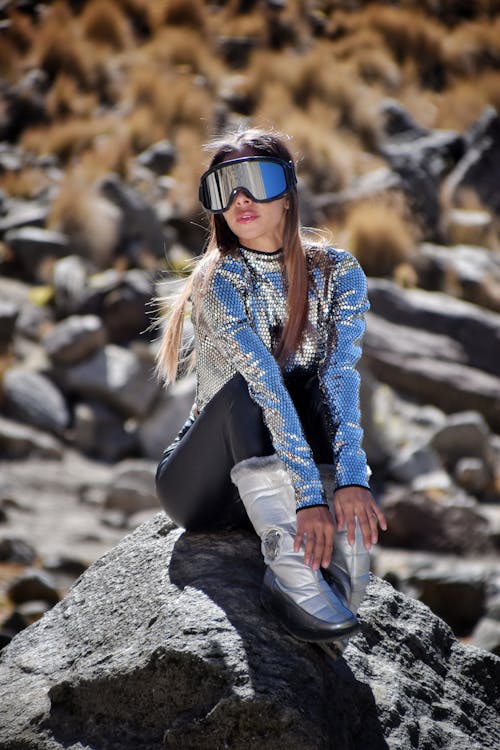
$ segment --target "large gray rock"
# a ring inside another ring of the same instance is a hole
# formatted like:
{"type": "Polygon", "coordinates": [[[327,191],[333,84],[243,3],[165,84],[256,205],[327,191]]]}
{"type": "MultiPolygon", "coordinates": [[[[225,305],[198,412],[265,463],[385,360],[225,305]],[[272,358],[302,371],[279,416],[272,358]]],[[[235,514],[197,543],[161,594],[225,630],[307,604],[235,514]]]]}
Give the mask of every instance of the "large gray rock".
{"type": "MultiPolygon", "coordinates": [[[[461,411],[465,409],[481,413],[493,429],[500,430],[500,377],[484,371],[477,366],[470,366],[467,361],[475,355],[482,357],[482,340],[476,343],[453,340],[451,336],[392,323],[370,312],[367,316],[367,330],[364,342],[364,353],[363,360],[368,369],[381,381],[423,403],[432,404],[447,412],[461,411]]],[[[491,361],[488,366],[490,370],[497,368],[491,361]]]]}
{"type": "Polygon", "coordinates": [[[6,233],[5,242],[10,249],[16,261],[20,263],[26,276],[32,281],[45,284],[50,278],[49,266],[45,265],[47,261],[62,257],[68,252],[68,241],[66,236],[60,232],[48,230],[32,226],[25,226],[17,229],[13,229],[6,233]]]}
{"type": "Polygon", "coordinates": [[[84,746],[114,750],[207,749],[258,750],[397,749],[494,750],[500,741],[499,700],[500,660],[492,655],[457,643],[448,627],[420,603],[396,592],[390,585],[372,578],[361,613],[364,628],[349,643],[343,658],[333,662],[313,645],[295,642],[259,608],[258,591],[264,570],[255,536],[237,532],[216,535],[186,534],[174,529],[163,514],[159,514],[98,561],[79,580],[64,600],[35,624],[17,636],[3,652],[0,664],[0,745],[3,750],[81,750],[84,746]]]}
{"type": "Polygon", "coordinates": [[[496,110],[492,107],[487,107],[466,136],[467,146],[465,153],[447,179],[444,190],[451,199],[459,201],[462,192],[472,190],[476,192],[484,206],[493,210],[496,214],[500,214],[500,195],[496,176],[500,168],[500,118],[496,110]]]}
{"type": "Polygon", "coordinates": [[[42,343],[46,352],[55,363],[65,365],[75,364],[91,355],[106,344],[106,333],[100,318],[94,315],[73,315],[60,322],[44,336],[42,343]]]}
{"type": "Polygon", "coordinates": [[[441,293],[425,291],[420,289],[403,289],[391,281],[380,279],[369,279],[369,296],[372,309],[375,314],[400,325],[423,329],[433,333],[447,336],[461,346],[466,356],[466,364],[492,374],[500,376],[500,358],[491,355],[500,350],[500,314],[485,310],[467,302],[453,298],[441,293]]]}
{"type": "Polygon", "coordinates": [[[40,429],[62,434],[69,423],[70,415],[64,397],[56,386],[46,377],[42,374],[19,367],[11,367],[5,374],[2,381],[3,401],[3,407],[7,416],[14,418],[40,429]]]}
{"type": "Polygon", "coordinates": [[[142,417],[146,415],[159,391],[159,386],[152,372],[152,367],[130,350],[113,344],[109,344],[92,356],[77,364],[57,370],[57,377],[65,388],[83,398],[100,401],[117,410],[125,416],[142,417]]]}
{"type": "Polygon", "coordinates": [[[470,245],[456,245],[452,247],[424,243],[419,247],[418,262],[419,284],[427,289],[446,292],[472,303],[489,308],[496,312],[500,312],[500,252],[470,245]]]}
{"type": "Polygon", "coordinates": [[[384,545],[412,550],[424,550],[470,556],[477,554],[487,554],[494,552],[494,544],[491,538],[488,520],[480,513],[479,504],[466,496],[459,490],[446,492],[436,488],[438,492],[409,490],[405,487],[392,487],[384,494],[383,507],[389,529],[380,537],[384,545]]]}

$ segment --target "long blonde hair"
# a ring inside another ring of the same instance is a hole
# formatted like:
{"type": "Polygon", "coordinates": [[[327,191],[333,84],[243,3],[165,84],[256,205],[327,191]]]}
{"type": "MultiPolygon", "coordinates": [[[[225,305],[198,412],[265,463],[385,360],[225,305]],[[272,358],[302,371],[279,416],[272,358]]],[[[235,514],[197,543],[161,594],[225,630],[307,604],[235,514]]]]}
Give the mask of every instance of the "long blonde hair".
{"type": "MultiPolygon", "coordinates": [[[[201,278],[208,278],[222,256],[236,256],[240,245],[238,238],[230,229],[222,214],[210,214],[210,234],[205,253],[199,260],[181,292],[171,305],[162,336],[157,358],[157,371],[166,383],[174,381],[177,375],[186,305],[201,278]]],[[[305,253],[300,234],[297,190],[295,185],[287,195],[289,205],[286,215],[283,240],[284,260],[287,289],[287,306],[288,314],[275,355],[278,364],[283,365],[289,355],[299,347],[307,321],[308,274],[305,253]]],[[[251,149],[256,155],[275,156],[288,162],[293,160],[283,136],[257,129],[248,129],[234,132],[212,142],[208,147],[213,154],[210,167],[220,163],[244,149],[251,149]]],[[[195,365],[192,358],[191,366],[195,365]]]]}

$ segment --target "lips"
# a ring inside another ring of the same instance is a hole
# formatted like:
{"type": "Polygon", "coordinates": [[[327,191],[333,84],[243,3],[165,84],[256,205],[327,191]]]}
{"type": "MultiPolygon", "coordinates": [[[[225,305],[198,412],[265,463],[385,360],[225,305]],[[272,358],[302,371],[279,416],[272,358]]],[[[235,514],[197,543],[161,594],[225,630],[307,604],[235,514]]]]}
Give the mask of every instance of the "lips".
{"type": "Polygon", "coordinates": [[[248,223],[258,218],[258,215],[252,212],[246,211],[237,215],[236,220],[239,223],[248,223]]]}

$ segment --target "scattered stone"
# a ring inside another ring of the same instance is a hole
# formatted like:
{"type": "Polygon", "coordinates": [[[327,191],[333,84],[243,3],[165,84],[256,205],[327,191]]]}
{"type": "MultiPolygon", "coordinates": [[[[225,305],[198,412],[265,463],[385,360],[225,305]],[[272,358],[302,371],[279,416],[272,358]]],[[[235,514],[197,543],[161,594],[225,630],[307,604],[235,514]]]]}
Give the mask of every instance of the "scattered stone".
{"type": "Polygon", "coordinates": [[[22,539],[16,538],[8,538],[0,539],[0,562],[19,563],[26,565],[32,565],[34,562],[36,557],[36,553],[32,546],[22,539]]]}
{"type": "Polygon", "coordinates": [[[480,574],[463,570],[444,573],[438,570],[425,569],[416,572],[410,580],[416,590],[417,598],[432,609],[434,613],[446,621],[457,635],[468,635],[485,613],[486,595],[485,578],[480,574]]]}
{"type": "Polygon", "coordinates": [[[162,140],[154,144],[138,155],[137,160],[140,165],[152,170],[155,174],[160,175],[170,172],[176,161],[177,157],[176,149],[170,141],[162,140]]]}
{"type": "Polygon", "coordinates": [[[46,377],[39,373],[30,371],[21,367],[12,367],[6,371],[3,378],[2,385],[5,413],[10,417],[17,419],[40,429],[61,435],[69,424],[70,416],[65,400],[58,388],[46,377]]]}
{"type": "Polygon", "coordinates": [[[393,478],[400,482],[412,483],[416,479],[422,476],[438,471],[442,470],[442,465],[436,452],[426,446],[415,449],[412,447],[408,447],[400,452],[389,464],[388,471],[393,478]]]}
{"type": "Polygon", "coordinates": [[[106,345],[106,335],[104,327],[99,317],[92,315],[77,316],[73,315],[60,322],[51,330],[47,333],[42,342],[47,353],[56,364],[67,365],[74,364],[90,356],[106,345]]]}
{"type": "Polygon", "coordinates": [[[7,595],[16,605],[34,600],[41,600],[47,602],[52,605],[56,604],[60,598],[58,591],[54,587],[52,580],[46,573],[36,569],[29,569],[7,587],[7,595]]]}
{"type": "Polygon", "coordinates": [[[10,201],[9,203],[9,210],[5,217],[0,219],[0,238],[12,230],[16,230],[22,227],[45,227],[49,212],[49,207],[36,202],[26,201],[10,201]]]}
{"type": "Polygon", "coordinates": [[[417,262],[419,281],[420,285],[429,290],[443,291],[471,303],[500,312],[500,252],[470,245],[459,245],[452,247],[446,247],[429,243],[423,243],[419,248],[419,253],[417,262]]]}
{"type": "Polygon", "coordinates": [[[38,283],[46,283],[51,277],[51,272],[45,264],[47,260],[59,258],[68,253],[68,240],[62,233],[31,226],[26,226],[18,229],[13,229],[6,233],[5,242],[10,249],[16,261],[20,263],[27,278],[38,283]]]}
{"type": "Polygon", "coordinates": [[[114,463],[135,452],[137,447],[137,431],[135,421],[130,419],[125,420],[112,409],[103,404],[95,402],[80,402],[75,406],[73,423],[70,434],[72,444],[87,455],[110,463],[114,463]]]}
{"type": "Polygon", "coordinates": [[[475,495],[479,495],[487,491],[492,482],[492,474],[485,463],[481,458],[465,456],[459,459],[455,465],[453,475],[458,484],[471,494],[475,495]]]}
{"type": "Polygon", "coordinates": [[[232,532],[222,535],[187,534],[171,530],[160,513],[85,572],[60,605],[50,610],[40,621],[18,635],[4,651],[0,667],[0,744],[37,747],[41,742],[56,750],[75,742],[131,750],[156,747],[285,750],[349,747],[399,750],[413,746],[441,747],[445,750],[483,750],[494,747],[500,739],[497,686],[500,679],[500,660],[491,654],[458,644],[448,627],[422,604],[397,592],[388,584],[372,578],[361,612],[363,627],[350,641],[343,657],[334,662],[313,645],[294,641],[259,606],[259,591],[264,569],[255,535],[232,532]]]}
{"type": "Polygon", "coordinates": [[[500,657],[500,622],[496,620],[487,617],[483,617],[477,624],[472,635],[470,642],[472,645],[490,652],[500,657]]]}
{"type": "Polygon", "coordinates": [[[65,388],[81,398],[100,401],[126,416],[142,418],[146,416],[159,392],[159,386],[152,374],[150,367],[131,351],[114,344],[109,344],[81,363],[58,370],[58,377],[65,388]]]}
{"type": "Polygon", "coordinates": [[[56,262],[53,267],[53,276],[52,280],[54,287],[54,294],[56,311],[61,318],[76,312],[86,297],[88,271],[86,262],[80,257],[76,255],[68,255],[56,262]]]}
{"type": "Polygon", "coordinates": [[[40,619],[52,606],[46,601],[32,600],[19,605],[16,609],[23,619],[26,627],[27,627],[40,619]]]}
{"type": "Polygon", "coordinates": [[[448,416],[444,424],[435,431],[430,440],[430,445],[437,453],[446,467],[451,471],[455,469],[457,462],[466,457],[472,457],[482,459],[488,466],[492,460],[489,441],[491,433],[484,417],[476,412],[467,411],[456,413],[448,416]]]}
{"type": "Polygon", "coordinates": [[[163,393],[155,408],[147,418],[142,420],[138,428],[138,438],[142,453],[145,457],[155,461],[159,460],[163,452],[175,438],[186,420],[189,414],[195,399],[196,382],[194,375],[189,375],[170,386],[167,392],[163,393]]]}
{"type": "Polygon", "coordinates": [[[478,249],[490,246],[492,235],[492,227],[493,223],[491,214],[487,211],[464,209],[454,209],[450,210],[446,218],[446,225],[447,241],[449,245],[456,245],[474,246],[478,249]]]}
{"type": "Polygon", "coordinates": [[[485,310],[464,301],[456,299],[442,293],[430,292],[419,289],[403,289],[391,281],[382,279],[369,279],[369,295],[372,312],[388,321],[397,321],[399,326],[409,326],[411,330],[405,338],[412,338],[415,329],[423,329],[434,334],[447,336],[461,346],[462,350],[466,353],[468,365],[500,377],[500,358],[491,356],[492,352],[500,350],[500,314],[485,310]]]}
{"type": "Polygon", "coordinates": [[[410,332],[406,326],[393,324],[369,312],[367,316],[367,327],[363,358],[363,362],[378,379],[419,402],[435,404],[445,411],[452,412],[467,409],[480,412],[494,429],[500,429],[500,377],[491,375],[478,368],[462,364],[467,354],[460,342],[453,341],[451,337],[415,329],[410,332]]]}
{"type": "Polygon", "coordinates": [[[110,174],[103,179],[100,186],[102,194],[121,209],[122,215],[122,226],[121,230],[122,238],[120,245],[133,260],[137,260],[141,251],[147,249],[153,256],[164,259],[166,239],[159,221],[151,205],[135,190],[123,182],[117,174],[110,174]]]}
{"type": "Polygon", "coordinates": [[[4,353],[8,350],[12,343],[17,319],[19,314],[19,308],[16,304],[0,300],[0,354],[4,353]]]}
{"type": "Polygon", "coordinates": [[[147,508],[159,508],[159,502],[157,497],[155,483],[156,463],[138,459],[129,459],[118,464],[115,469],[113,480],[108,490],[106,501],[106,508],[114,510],[119,510],[129,515],[147,508]]]}
{"type": "Polygon", "coordinates": [[[16,421],[10,420],[0,416],[0,454],[3,458],[16,459],[22,459],[36,456],[49,459],[57,459],[62,457],[63,449],[59,441],[51,435],[31,427],[17,423],[16,421]]]}
{"type": "Polygon", "coordinates": [[[494,549],[488,529],[488,522],[481,513],[476,502],[460,495],[459,491],[446,494],[440,490],[435,498],[432,493],[410,491],[404,487],[392,487],[383,497],[382,507],[387,519],[388,529],[381,537],[381,543],[385,546],[404,548],[411,550],[425,550],[449,554],[459,554],[467,556],[492,553],[494,549]]]}
{"type": "Polygon", "coordinates": [[[443,188],[451,201],[460,204],[461,195],[464,191],[473,190],[479,197],[483,205],[500,215],[500,197],[495,176],[500,168],[500,118],[494,107],[487,107],[466,135],[467,148],[463,156],[449,176],[443,188]]]}

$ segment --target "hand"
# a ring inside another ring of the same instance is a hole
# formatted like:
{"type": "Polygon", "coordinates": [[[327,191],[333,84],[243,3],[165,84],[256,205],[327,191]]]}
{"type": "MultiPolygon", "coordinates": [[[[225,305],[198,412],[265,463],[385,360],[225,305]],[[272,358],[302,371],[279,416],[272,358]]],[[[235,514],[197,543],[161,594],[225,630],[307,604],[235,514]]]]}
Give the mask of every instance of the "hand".
{"type": "Polygon", "coordinates": [[[335,528],[333,516],[327,506],[318,506],[310,508],[304,508],[297,513],[297,530],[294,543],[294,551],[298,552],[303,542],[305,541],[304,563],[314,570],[318,570],[320,566],[327,567],[331,560],[335,528]]]}
{"type": "Polygon", "coordinates": [[[338,489],[334,494],[333,500],[338,532],[346,526],[348,543],[352,546],[355,540],[355,519],[358,518],[365,548],[370,551],[372,545],[378,542],[378,524],[382,530],[387,530],[387,524],[384,514],[377,505],[370,491],[362,487],[352,486],[338,489]]]}

